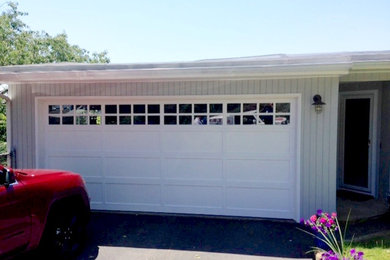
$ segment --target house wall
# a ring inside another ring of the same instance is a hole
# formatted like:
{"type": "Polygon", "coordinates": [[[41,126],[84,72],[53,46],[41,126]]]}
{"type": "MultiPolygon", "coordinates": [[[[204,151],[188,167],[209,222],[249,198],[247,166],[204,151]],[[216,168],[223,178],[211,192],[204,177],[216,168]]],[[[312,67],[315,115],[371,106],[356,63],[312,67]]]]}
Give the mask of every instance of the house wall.
{"type": "Polygon", "coordinates": [[[358,91],[365,90],[378,90],[378,130],[377,135],[379,139],[378,156],[377,155],[378,160],[377,165],[379,164],[377,186],[378,184],[378,198],[385,198],[389,189],[390,167],[390,81],[379,81],[377,82],[363,82],[341,83],[340,86],[340,92],[358,91]]]}
{"type": "Polygon", "coordinates": [[[382,96],[382,113],[381,136],[381,152],[380,157],[381,161],[380,164],[381,170],[380,174],[382,182],[380,186],[382,190],[382,197],[389,195],[388,192],[390,192],[390,82],[388,81],[383,83],[382,96]]]}
{"type": "Polygon", "coordinates": [[[279,94],[298,93],[302,94],[301,115],[301,152],[300,156],[301,216],[308,217],[319,208],[333,212],[336,208],[336,164],[337,142],[337,118],[339,83],[338,77],[319,77],[317,78],[295,79],[254,80],[181,81],[163,82],[122,82],[36,83],[27,83],[10,85],[9,94],[12,101],[12,146],[16,148],[17,158],[17,168],[35,168],[35,98],[46,96],[164,96],[187,95],[225,95],[248,94],[279,94]],[[322,113],[318,114],[314,111],[312,104],[312,97],[316,94],[320,94],[326,104],[322,113]]]}

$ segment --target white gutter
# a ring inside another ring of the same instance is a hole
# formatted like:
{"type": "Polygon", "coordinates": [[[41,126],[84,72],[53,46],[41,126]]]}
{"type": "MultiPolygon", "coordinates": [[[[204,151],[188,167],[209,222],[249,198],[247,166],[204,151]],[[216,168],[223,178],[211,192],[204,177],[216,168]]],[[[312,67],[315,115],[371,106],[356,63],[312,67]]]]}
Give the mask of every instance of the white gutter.
{"type": "Polygon", "coordinates": [[[0,81],[6,83],[35,82],[94,81],[121,80],[137,80],[146,81],[169,80],[185,80],[236,79],[258,79],[281,78],[313,77],[320,76],[324,77],[345,75],[349,73],[351,66],[349,62],[334,64],[317,64],[271,65],[224,66],[204,67],[172,68],[154,68],[132,69],[116,69],[94,70],[76,70],[32,71],[18,72],[0,71],[0,81]]]}

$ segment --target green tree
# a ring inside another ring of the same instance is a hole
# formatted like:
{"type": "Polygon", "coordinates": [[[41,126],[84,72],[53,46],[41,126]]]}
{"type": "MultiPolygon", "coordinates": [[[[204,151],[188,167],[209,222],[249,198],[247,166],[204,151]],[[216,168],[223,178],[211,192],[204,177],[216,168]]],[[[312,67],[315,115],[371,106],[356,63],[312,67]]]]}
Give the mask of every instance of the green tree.
{"type": "MultiPolygon", "coordinates": [[[[6,10],[1,12],[0,19],[0,66],[15,65],[21,65],[45,63],[73,62],[84,63],[109,63],[110,61],[107,55],[107,51],[91,53],[85,49],[81,48],[77,45],[73,45],[68,42],[67,33],[62,33],[52,36],[43,31],[33,31],[22,21],[21,17],[29,15],[25,12],[18,11],[18,4],[14,2],[8,2],[0,6],[5,6],[6,10]]],[[[1,143],[6,141],[6,125],[5,104],[2,99],[0,102],[0,151],[2,146],[1,143]]]]}
{"type": "Polygon", "coordinates": [[[49,33],[30,30],[28,26],[20,19],[28,14],[18,10],[18,4],[13,2],[7,2],[7,9],[1,13],[0,20],[0,66],[45,63],[70,62],[89,63],[109,63],[110,61],[107,55],[107,51],[89,54],[90,52],[76,45],[69,44],[66,33],[61,33],[55,36],[50,36],[49,33]]]}

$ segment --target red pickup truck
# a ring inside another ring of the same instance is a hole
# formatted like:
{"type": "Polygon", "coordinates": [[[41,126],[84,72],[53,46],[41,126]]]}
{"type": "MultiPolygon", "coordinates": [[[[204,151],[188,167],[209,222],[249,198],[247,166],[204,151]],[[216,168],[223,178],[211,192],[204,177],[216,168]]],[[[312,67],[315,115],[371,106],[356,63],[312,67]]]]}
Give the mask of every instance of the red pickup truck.
{"type": "Polygon", "coordinates": [[[39,247],[46,254],[66,258],[74,255],[80,248],[84,239],[86,227],[89,217],[90,207],[89,200],[84,182],[80,175],[71,172],[56,170],[13,170],[0,166],[0,258],[13,256],[39,247]]]}

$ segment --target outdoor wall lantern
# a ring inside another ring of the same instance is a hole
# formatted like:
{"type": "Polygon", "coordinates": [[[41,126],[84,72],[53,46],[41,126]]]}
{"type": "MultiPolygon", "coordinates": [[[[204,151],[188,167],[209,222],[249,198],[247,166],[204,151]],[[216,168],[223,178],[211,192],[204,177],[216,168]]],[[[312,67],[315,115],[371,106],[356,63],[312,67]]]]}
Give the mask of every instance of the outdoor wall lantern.
{"type": "Polygon", "coordinates": [[[322,102],[322,97],[318,94],[317,94],[313,96],[313,101],[314,101],[312,105],[314,106],[315,110],[317,113],[321,113],[323,108],[321,107],[327,103],[322,102]]]}

